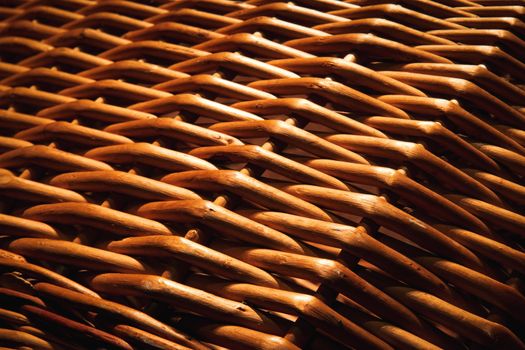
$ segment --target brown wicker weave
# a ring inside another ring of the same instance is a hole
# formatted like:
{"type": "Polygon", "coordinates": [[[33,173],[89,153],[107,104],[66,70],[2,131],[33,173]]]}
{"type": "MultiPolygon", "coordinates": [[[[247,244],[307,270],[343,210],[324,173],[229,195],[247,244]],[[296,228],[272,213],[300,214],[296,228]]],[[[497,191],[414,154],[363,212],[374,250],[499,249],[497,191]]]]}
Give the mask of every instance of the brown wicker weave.
{"type": "Polygon", "coordinates": [[[470,349],[525,349],[525,43],[525,0],[296,0],[292,3],[267,0],[0,0],[0,348],[33,349],[470,349]]]}

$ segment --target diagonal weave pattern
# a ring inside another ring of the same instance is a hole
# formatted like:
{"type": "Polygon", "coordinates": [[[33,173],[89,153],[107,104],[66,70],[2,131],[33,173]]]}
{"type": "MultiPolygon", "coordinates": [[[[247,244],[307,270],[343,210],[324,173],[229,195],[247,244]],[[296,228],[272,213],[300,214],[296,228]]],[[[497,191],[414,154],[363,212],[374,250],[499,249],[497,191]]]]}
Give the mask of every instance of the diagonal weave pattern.
{"type": "Polygon", "coordinates": [[[525,231],[525,0],[297,0],[293,2],[210,0],[2,0],[0,13],[0,346],[24,349],[525,349],[524,243],[525,231]]]}

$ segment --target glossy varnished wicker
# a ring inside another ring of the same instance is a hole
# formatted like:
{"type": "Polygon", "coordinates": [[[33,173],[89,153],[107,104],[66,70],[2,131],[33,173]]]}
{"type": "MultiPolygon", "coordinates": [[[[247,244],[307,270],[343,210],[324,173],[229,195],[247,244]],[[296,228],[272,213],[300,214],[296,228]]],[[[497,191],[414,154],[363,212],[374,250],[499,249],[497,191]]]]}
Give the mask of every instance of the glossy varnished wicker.
{"type": "Polygon", "coordinates": [[[521,0],[297,0],[293,2],[210,0],[0,0],[0,348],[51,349],[525,349],[524,243],[525,233],[525,2],[521,0]]]}

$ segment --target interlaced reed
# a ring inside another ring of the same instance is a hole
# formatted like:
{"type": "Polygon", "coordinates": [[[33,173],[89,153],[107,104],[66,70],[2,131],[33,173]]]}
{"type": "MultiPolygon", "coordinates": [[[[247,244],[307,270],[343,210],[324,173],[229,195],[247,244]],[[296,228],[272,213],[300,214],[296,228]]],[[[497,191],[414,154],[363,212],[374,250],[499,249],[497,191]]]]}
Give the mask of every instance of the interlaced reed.
{"type": "Polygon", "coordinates": [[[521,0],[297,0],[293,2],[210,0],[0,0],[0,348],[26,349],[525,349],[525,254],[523,248],[525,233],[525,2],[521,0]]]}

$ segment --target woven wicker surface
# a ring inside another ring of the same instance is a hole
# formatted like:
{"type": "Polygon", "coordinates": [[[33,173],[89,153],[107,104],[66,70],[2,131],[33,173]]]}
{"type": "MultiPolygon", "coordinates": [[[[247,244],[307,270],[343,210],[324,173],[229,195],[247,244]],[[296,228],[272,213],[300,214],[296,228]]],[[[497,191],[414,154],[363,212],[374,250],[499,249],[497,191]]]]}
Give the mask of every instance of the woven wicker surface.
{"type": "Polygon", "coordinates": [[[521,0],[358,0],[236,1],[224,0],[153,0],[138,2],[119,0],[1,0],[0,13],[0,346],[22,349],[487,349],[524,349],[525,309],[524,285],[525,189],[525,2],[521,0]]]}

